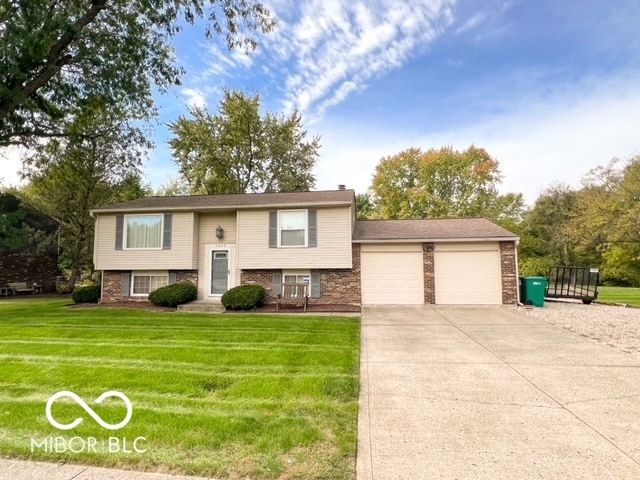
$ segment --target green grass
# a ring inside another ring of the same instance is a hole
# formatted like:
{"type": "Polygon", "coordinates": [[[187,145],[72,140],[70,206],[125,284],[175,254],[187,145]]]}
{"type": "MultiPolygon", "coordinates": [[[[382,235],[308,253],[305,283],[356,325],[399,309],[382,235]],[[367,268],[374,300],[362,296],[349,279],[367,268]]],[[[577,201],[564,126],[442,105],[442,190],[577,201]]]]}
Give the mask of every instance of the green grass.
{"type": "Polygon", "coordinates": [[[631,305],[640,307],[640,288],[614,287],[598,287],[598,300],[602,302],[607,302],[631,305]]]}
{"type": "Polygon", "coordinates": [[[9,456],[231,478],[354,479],[359,361],[359,319],[338,317],[183,314],[122,309],[64,307],[66,300],[0,300],[0,454],[9,456]],[[56,430],[45,417],[45,405],[50,395],[63,389],[77,393],[103,420],[116,425],[127,413],[123,402],[115,397],[97,405],[93,400],[107,390],[124,392],[133,404],[133,419],[123,428],[114,432],[103,429],[73,400],[59,399],[52,406],[53,417],[60,423],[69,423],[79,416],[85,419],[74,430],[56,430]],[[57,453],[31,446],[32,437],[39,442],[48,437],[96,437],[96,452],[57,453]],[[146,437],[146,453],[110,453],[102,443],[110,437],[126,438],[129,444],[137,437],[146,437]]]}

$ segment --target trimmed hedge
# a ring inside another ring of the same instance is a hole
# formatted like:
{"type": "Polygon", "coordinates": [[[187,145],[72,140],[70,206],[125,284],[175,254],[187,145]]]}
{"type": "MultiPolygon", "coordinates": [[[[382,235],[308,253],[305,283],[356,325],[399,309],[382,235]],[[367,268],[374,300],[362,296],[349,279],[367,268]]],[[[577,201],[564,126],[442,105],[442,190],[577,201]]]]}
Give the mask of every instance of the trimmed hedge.
{"type": "Polygon", "coordinates": [[[79,286],[74,289],[72,293],[72,300],[76,303],[97,303],[100,297],[101,293],[101,284],[95,284],[93,285],[85,285],[79,286]]]}
{"type": "Polygon", "coordinates": [[[266,297],[266,291],[261,285],[240,285],[229,290],[221,297],[221,302],[228,310],[252,310],[263,305],[266,297]]]}
{"type": "Polygon", "coordinates": [[[148,297],[149,301],[160,306],[172,307],[192,301],[197,298],[197,287],[192,284],[187,282],[178,283],[159,288],[151,292],[148,297]]]}

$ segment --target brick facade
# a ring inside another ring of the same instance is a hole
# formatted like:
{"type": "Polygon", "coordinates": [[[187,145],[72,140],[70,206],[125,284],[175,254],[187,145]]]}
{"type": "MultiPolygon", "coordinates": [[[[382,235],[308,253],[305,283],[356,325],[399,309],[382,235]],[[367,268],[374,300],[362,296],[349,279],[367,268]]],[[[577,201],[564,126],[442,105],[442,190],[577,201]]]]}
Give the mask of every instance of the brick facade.
{"type": "Polygon", "coordinates": [[[139,300],[147,301],[147,298],[132,297],[134,298],[123,298],[121,288],[122,290],[122,271],[103,271],[102,278],[102,296],[99,303],[106,303],[119,302],[125,300],[134,300],[141,301],[139,300]]]}
{"type": "Polygon", "coordinates": [[[326,269],[320,270],[321,284],[321,297],[312,301],[319,303],[344,304],[361,304],[361,285],[360,276],[361,272],[360,263],[360,254],[361,248],[360,244],[353,244],[352,249],[353,269],[326,269]]]}
{"type": "MultiPolygon", "coordinates": [[[[354,244],[352,251],[353,269],[315,269],[314,272],[320,272],[321,297],[309,299],[314,304],[361,304],[360,271],[360,244],[354,244]]],[[[273,289],[273,273],[281,273],[280,269],[263,269],[259,270],[241,270],[241,285],[260,285],[264,287],[267,293],[267,303],[275,303],[275,297],[273,289]]]]}
{"type": "MultiPolygon", "coordinates": [[[[102,294],[101,303],[109,303],[126,301],[135,302],[149,302],[146,296],[135,296],[123,297],[122,292],[122,274],[129,272],[121,271],[104,271],[102,278],[102,294]]],[[[176,273],[176,283],[186,282],[193,283],[197,288],[198,282],[198,270],[170,270],[169,273],[176,273]]]]}
{"type": "Polygon", "coordinates": [[[176,283],[190,283],[197,287],[198,287],[198,270],[171,270],[170,273],[176,273],[176,283]]]}
{"type": "Polygon", "coordinates": [[[434,258],[434,243],[423,243],[423,259],[424,281],[424,300],[425,304],[435,304],[435,281],[434,258]]]}
{"type": "Polygon", "coordinates": [[[502,304],[517,304],[518,300],[518,284],[516,258],[516,246],[514,241],[500,241],[501,272],[502,284],[502,304]]]}

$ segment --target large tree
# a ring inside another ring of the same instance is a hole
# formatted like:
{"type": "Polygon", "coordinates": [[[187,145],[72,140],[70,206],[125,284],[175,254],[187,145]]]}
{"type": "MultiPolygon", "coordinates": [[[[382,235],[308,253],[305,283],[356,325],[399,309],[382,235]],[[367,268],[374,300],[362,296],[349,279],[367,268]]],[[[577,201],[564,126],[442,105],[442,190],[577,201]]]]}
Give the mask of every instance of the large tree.
{"type": "Polygon", "coordinates": [[[188,184],[191,194],[216,194],[289,191],[304,191],[312,189],[316,181],[312,172],[320,147],[318,136],[306,141],[307,133],[303,128],[300,115],[295,111],[289,115],[269,113],[260,115],[260,97],[226,89],[217,115],[213,115],[204,108],[192,108],[190,112],[191,118],[182,116],[169,125],[174,137],[169,142],[183,180],[188,184]]]}
{"type": "Polygon", "coordinates": [[[140,184],[139,169],[141,159],[144,155],[144,147],[148,145],[141,131],[129,125],[128,121],[107,108],[101,99],[93,99],[83,106],[82,112],[68,128],[66,137],[53,139],[41,143],[34,148],[26,162],[27,168],[26,172],[30,183],[19,192],[25,201],[49,216],[58,223],[60,230],[61,261],[70,271],[70,283],[74,284],[84,270],[92,270],[93,220],[89,213],[90,209],[104,204],[137,198],[146,194],[140,184]]]}
{"type": "Polygon", "coordinates": [[[154,114],[152,92],[154,86],[162,91],[179,82],[183,70],[176,65],[171,40],[185,22],[190,25],[198,19],[206,19],[206,36],[225,35],[229,48],[255,48],[256,40],[250,35],[257,30],[265,33],[273,28],[274,22],[265,6],[250,0],[42,0],[0,0],[0,146],[16,143],[26,143],[37,138],[67,135],[61,121],[76,113],[78,106],[88,98],[100,96],[110,105],[125,106],[135,118],[146,119],[154,114]]]}
{"type": "Polygon", "coordinates": [[[0,251],[7,251],[45,255],[57,255],[57,224],[47,216],[21,201],[16,190],[12,188],[0,192],[0,251]]]}
{"type": "Polygon", "coordinates": [[[470,217],[483,216],[502,222],[518,221],[523,214],[523,200],[521,194],[499,195],[497,188],[501,180],[498,162],[483,149],[472,146],[464,151],[458,151],[448,147],[423,151],[417,148],[411,148],[395,155],[382,158],[376,167],[371,189],[374,193],[379,215],[383,218],[470,217]]]}
{"type": "Polygon", "coordinates": [[[583,179],[583,188],[578,192],[577,203],[566,234],[577,248],[595,264],[601,258],[602,276],[605,281],[626,285],[640,286],[640,155],[627,160],[614,159],[608,165],[598,167],[590,171],[583,179]]]}

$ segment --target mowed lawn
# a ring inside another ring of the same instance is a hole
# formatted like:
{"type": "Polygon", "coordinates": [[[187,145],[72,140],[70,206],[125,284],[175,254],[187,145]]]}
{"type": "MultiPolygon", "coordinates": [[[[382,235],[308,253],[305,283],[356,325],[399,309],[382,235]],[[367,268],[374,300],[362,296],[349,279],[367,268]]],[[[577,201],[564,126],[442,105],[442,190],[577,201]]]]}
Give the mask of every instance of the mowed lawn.
{"type": "Polygon", "coordinates": [[[607,302],[631,305],[640,307],[640,288],[612,287],[598,287],[598,300],[602,302],[607,302]]]}
{"type": "Polygon", "coordinates": [[[101,308],[66,308],[66,300],[0,300],[0,455],[26,458],[228,478],[345,479],[355,478],[357,403],[359,383],[359,318],[236,314],[212,315],[101,308]],[[65,390],[78,394],[106,423],[118,424],[128,412],[122,399],[111,398],[98,405],[94,400],[105,391],[120,391],[131,400],[134,415],[125,427],[113,431],[102,428],[81,406],[70,399],[60,398],[52,404],[52,418],[64,425],[81,416],[84,420],[76,427],[66,431],[53,428],[44,412],[50,395],[65,390]],[[90,437],[98,440],[93,452],[87,445],[81,453],[44,451],[42,440],[61,437],[77,451],[90,437]],[[137,445],[140,453],[133,451],[132,442],[142,436],[137,445]]]}

